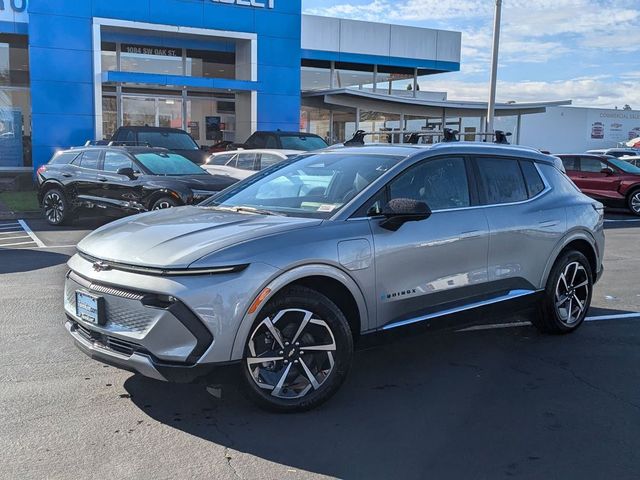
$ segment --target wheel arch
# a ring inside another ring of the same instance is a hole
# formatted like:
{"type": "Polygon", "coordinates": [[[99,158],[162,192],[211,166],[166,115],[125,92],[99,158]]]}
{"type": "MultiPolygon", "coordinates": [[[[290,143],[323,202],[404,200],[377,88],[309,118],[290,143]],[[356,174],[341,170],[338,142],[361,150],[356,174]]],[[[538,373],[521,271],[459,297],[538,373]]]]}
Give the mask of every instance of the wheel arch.
{"type": "Polygon", "coordinates": [[[244,353],[244,346],[253,325],[264,305],[290,287],[296,285],[300,285],[321,292],[333,301],[343,312],[347,318],[353,334],[354,340],[368,327],[368,308],[363,294],[355,281],[343,271],[333,266],[318,264],[316,265],[306,265],[289,270],[274,278],[258,292],[254,296],[250,305],[254,303],[260,294],[268,288],[269,293],[260,303],[258,309],[253,313],[246,312],[237,330],[231,354],[231,360],[240,360],[244,353]]]}
{"type": "Polygon", "coordinates": [[[544,288],[548,280],[551,270],[561,255],[568,250],[576,250],[582,253],[586,257],[589,262],[595,282],[598,271],[598,266],[599,258],[595,240],[588,232],[580,230],[572,232],[563,238],[558,244],[546,265],[543,278],[541,283],[540,288],[544,288]]]}
{"type": "Polygon", "coordinates": [[[38,189],[38,200],[40,204],[41,204],[45,194],[50,190],[56,188],[61,190],[65,196],[69,197],[69,193],[63,184],[56,180],[48,180],[38,189]]]}
{"type": "Polygon", "coordinates": [[[180,206],[187,205],[183,197],[180,193],[173,190],[169,188],[161,188],[163,189],[158,189],[152,192],[146,200],[146,205],[147,210],[151,210],[152,207],[155,202],[164,197],[167,197],[175,200],[179,202],[180,206]]]}

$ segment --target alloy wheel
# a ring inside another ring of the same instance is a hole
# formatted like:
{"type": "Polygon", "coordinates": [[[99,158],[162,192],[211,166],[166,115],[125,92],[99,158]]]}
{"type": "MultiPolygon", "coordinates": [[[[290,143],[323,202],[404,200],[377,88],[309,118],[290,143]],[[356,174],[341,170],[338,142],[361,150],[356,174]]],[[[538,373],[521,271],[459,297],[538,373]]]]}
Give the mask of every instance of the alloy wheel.
{"type": "Polygon", "coordinates": [[[572,325],[579,321],[587,306],[587,301],[589,297],[589,277],[585,268],[578,262],[572,262],[567,264],[559,278],[556,286],[555,295],[555,305],[558,316],[563,323],[568,326],[572,325]]]}
{"type": "Polygon", "coordinates": [[[251,377],[259,388],[270,391],[273,397],[290,400],[302,398],[311,392],[320,389],[332,373],[335,363],[334,357],[337,348],[334,335],[327,323],[311,311],[300,309],[288,309],[277,312],[274,316],[265,318],[254,330],[249,339],[246,363],[251,377]]]}
{"type": "Polygon", "coordinates": [[[44,209],[44,213],[47,219],[52,223],[56,224],[62,221],[64,214],[64,203],[59,193],[55,191],[47,193],[43,202],[44,209]]]}
{"type": "Polygon", "coordinates": [[[168,201],[164,200],[159,202],[154,206],[153,210],[160,210],[165,209],[172,208],[173,205],[168,201]]]}
{"type": "Polygon", "coordinates": [[[630,206],[633,212],[637,214],[640,214],[640,191],[637,192],[632,195],[631,199],[630,206]]]}

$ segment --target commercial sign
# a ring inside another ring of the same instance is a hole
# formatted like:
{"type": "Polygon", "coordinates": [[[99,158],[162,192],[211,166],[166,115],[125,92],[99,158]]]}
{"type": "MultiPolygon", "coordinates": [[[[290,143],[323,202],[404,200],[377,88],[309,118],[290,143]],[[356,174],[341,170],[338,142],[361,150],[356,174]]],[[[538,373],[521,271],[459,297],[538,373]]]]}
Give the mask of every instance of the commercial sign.
{"type": "Polygon", "coordinates": [[[590,110],[587,123],[588,129],[587,135],[589,140],[594,141],[601,141],[605,144],[611,146],[617,143],[625,142],[633,138],[640,137],[640,112],[635,111],[617,110],[590,110]]]}
{"type": "Polygon", "coordinates": [[[28,23],[28,15],[27,10],[28,4],[28,0],[0,0],[0,21],[28,23]]]}
{"type": "Polygon", "coordinates": [[[215,3],[236,5],[252,7],[257,8],[266,8],[271,9],[275,8],[275,0],[209,0],[210,2],[215,3]]]}

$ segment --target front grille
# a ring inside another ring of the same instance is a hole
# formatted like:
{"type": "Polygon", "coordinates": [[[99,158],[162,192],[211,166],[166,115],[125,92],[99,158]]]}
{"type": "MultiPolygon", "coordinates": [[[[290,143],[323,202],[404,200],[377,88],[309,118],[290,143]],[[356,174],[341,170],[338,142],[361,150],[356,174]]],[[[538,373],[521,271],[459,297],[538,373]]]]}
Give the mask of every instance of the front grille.
{"type": "Polygon", "coordinates": [[[65,288],[65,301],[67,310],[75,315],[76,309],[76,289],[86,290],[95,294],[102,295],[105,300],[105,309],[106,321],[103,328],[137,334],[142,334],[148,331],[154,324],[158,317],[158,310],[145,306],[140,302],[145,296],[139,293],[91,283],[83,288],[75,275],[71,274],[67,280],[65,288]]]}
{"type": "Polygon", "coordinates": [[[76,322],[72,322],[72,330],[78,333],[82,337],[89,342],[96,343],[101,347],[129,357],[135,353],[141,353],[148,354],[148,352],[141,346],[133,342],[120,339],[91,330],[76,322]]]}

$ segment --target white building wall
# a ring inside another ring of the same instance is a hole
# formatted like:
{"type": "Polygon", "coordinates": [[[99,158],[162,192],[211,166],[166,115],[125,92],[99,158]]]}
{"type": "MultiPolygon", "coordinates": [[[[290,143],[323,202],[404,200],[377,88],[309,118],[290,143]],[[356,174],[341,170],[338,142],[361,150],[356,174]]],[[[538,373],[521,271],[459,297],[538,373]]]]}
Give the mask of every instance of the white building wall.
{"type": "Polygon", "coordinates": [[[626,111],[622,110],[572,107],[548,107],[546,113],[523,116],[520,139],[520,144],[530,146],[555,153],[561,153],[584,152],[591,149],[608,148],[615,147],[632,137],[640,137],[640,111],[626,111]]]}

